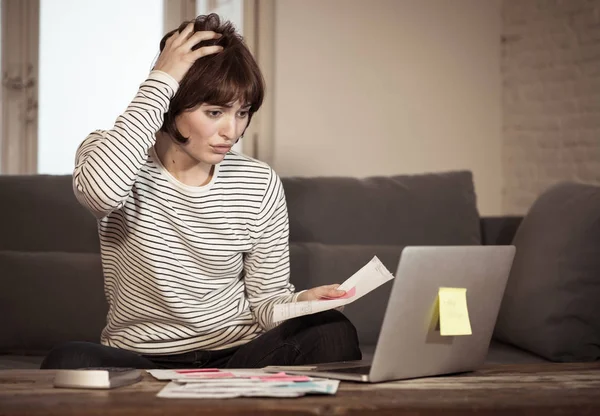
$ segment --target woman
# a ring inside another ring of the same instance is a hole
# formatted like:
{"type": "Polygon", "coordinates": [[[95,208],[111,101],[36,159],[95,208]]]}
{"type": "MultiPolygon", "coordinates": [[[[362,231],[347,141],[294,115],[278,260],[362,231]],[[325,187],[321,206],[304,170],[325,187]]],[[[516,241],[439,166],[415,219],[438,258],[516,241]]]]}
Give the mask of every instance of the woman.
{"type": "Polygon", "coordinates": [[[105,287],[109,310],[100,344],[73,342],[54,348],[42,363],[42,368],[121,367],[154,368],[221,367],[237,368],[303,364],[361,359],[355,328],[338,310],[296,318],[280,324],[272,321],[273,307],[278,304],[344,296],[336,285],[322,286],[295,294],[289,279],[288,217],[281,180],[268,165],[230,150],[244,132],[263,99],[264,81],[254,59],[231,23],[222,23],[213,13],[183,24],[160,40],[161,53],[151,73],[112,130],[91,132],[78,149],[73,179],[75,195],[98,219],[105,287]]]}

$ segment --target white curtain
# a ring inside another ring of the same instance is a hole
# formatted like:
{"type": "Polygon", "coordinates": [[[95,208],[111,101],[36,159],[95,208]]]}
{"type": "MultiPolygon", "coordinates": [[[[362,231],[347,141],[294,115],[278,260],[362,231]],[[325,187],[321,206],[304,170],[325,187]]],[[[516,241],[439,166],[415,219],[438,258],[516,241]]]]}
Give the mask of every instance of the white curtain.
{"type": "Polygon", "coordinates": [[[32,174],[37,172],[37,112],[38,76],[39,0],[2,0],[2,96],[2,103],[0,119],[1,125],[0,133],[1,155],[0,169],[3,174],[32,174]]]}

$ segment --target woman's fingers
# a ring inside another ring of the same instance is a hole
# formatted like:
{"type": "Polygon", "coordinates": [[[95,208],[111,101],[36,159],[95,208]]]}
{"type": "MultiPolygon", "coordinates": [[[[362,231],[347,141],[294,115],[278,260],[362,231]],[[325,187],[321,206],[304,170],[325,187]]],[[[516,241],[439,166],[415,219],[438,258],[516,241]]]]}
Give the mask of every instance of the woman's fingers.
{"type": "Polygon", "coordinates": [[[173,33],[166,39],[165,44],[165,48],[168,48],[178,36],[178,32],[176,31],[173,33]]]}
{"type": "Polygon", "coordinates": [[[331,284],[333,285],[318,286],[303,292],[299,295],[298,300],[299,301],[327,300],[336,299],[346,294],[346,292],[342,290],[338,290],[339,284],[331,284]]]}
{"type": "Polygon", "coordinates": [[[205,46],[207,47],[202,47],[193,52],[192,57],[194,61],[204,56],[205,56],[223,51],[223,46],[205,46]]]}
{"type": "Polygon", "coordinates": [[[204,40],[219,39],[222,35],[213,31],[200,31],[192,34],[193,28],[193,24],[188,24],[178,36],[173,35],[168,38],[163,49],[155,65],[154,69],[160,70],[172,76],[177,82],[181,81],[189,69],[198,58],[223,51],[223,47],[215,45],[198,48],[197,50],[192,50],[193,47],[204,40]]]}
{"type": "Polygon", "coordinates": [[[322,289],[322,293],[320,297],[323,298],[338,298],[345,295],[346,292],[344,290],[340,290],[336,289],[341,285],[337,284],[323,286],[319,289],[322,289]]]}
{"type": "Polygon", "coordinates": [[[197,31],[187,39],[183,45],[186,50],[191,50],[197,44],[203,41],[208,40],[215,39],[219,39],[222,35],[213,31],[197,31]]]}
{"type": "MultiPolygon", "coordinates": [[[[215,39],[219,39],[223,35],[212,31],[200,31],[191,36],[187,42],[184,45],[185,48],[191,50],[194,46],[203,41],[208,40],[215,39]]],[[[206,46],[199,48],[191,53],[191,57],[194,61],[202,57],[222,51],[224,47],[217,45],[210,46],[206,46]]]]}
{"type": "Polygon", "coordinates": [[[179,35],[173,40],[173,45],[177,46],[181,45],[186,42],[186,41],[191,34],[193,30],[194,26],[194,22],[190,22],[180,33],[178,32],[174,32],[179,35]]]}

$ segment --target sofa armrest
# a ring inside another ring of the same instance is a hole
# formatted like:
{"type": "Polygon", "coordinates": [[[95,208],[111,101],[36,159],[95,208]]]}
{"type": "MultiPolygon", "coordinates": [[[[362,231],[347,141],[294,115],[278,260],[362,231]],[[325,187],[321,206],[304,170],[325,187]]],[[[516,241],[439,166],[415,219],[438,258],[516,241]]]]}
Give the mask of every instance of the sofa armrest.
{"type": "Polygon", "coordinates": [[[481,235],[481,240],[483,245],[510,245],[523,218],[522,216],[499,216],[497,217],[483,217],[480,219],[481,235]]]}

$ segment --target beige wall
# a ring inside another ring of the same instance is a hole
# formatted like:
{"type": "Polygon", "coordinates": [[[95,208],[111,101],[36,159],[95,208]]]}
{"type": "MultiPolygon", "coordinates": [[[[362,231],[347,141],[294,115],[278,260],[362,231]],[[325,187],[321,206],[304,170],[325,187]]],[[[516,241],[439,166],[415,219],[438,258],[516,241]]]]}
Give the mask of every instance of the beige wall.
{"type": "Polygon", "coordinates": [[[572,0],[561,2],[546,0],[531,0],[517,1],[505,0],[503,11],[503,33],[504,37],[502,60],[504,92],[504,158],[505,186],[504,211],[519,214],[525,213],[540,193],[557,182],[570,181],[600,184],[600,0],[572,0]]]}
{"type": "Polygon", "coordinates": [[[474,174],[480,212],[485,215],[501,214],[502,173],[501,163],[500,0],[276,0],[276,17],[274,111],[274,167],[281,176],[351,175],[364,176],[470,169],[474,174]]]}

